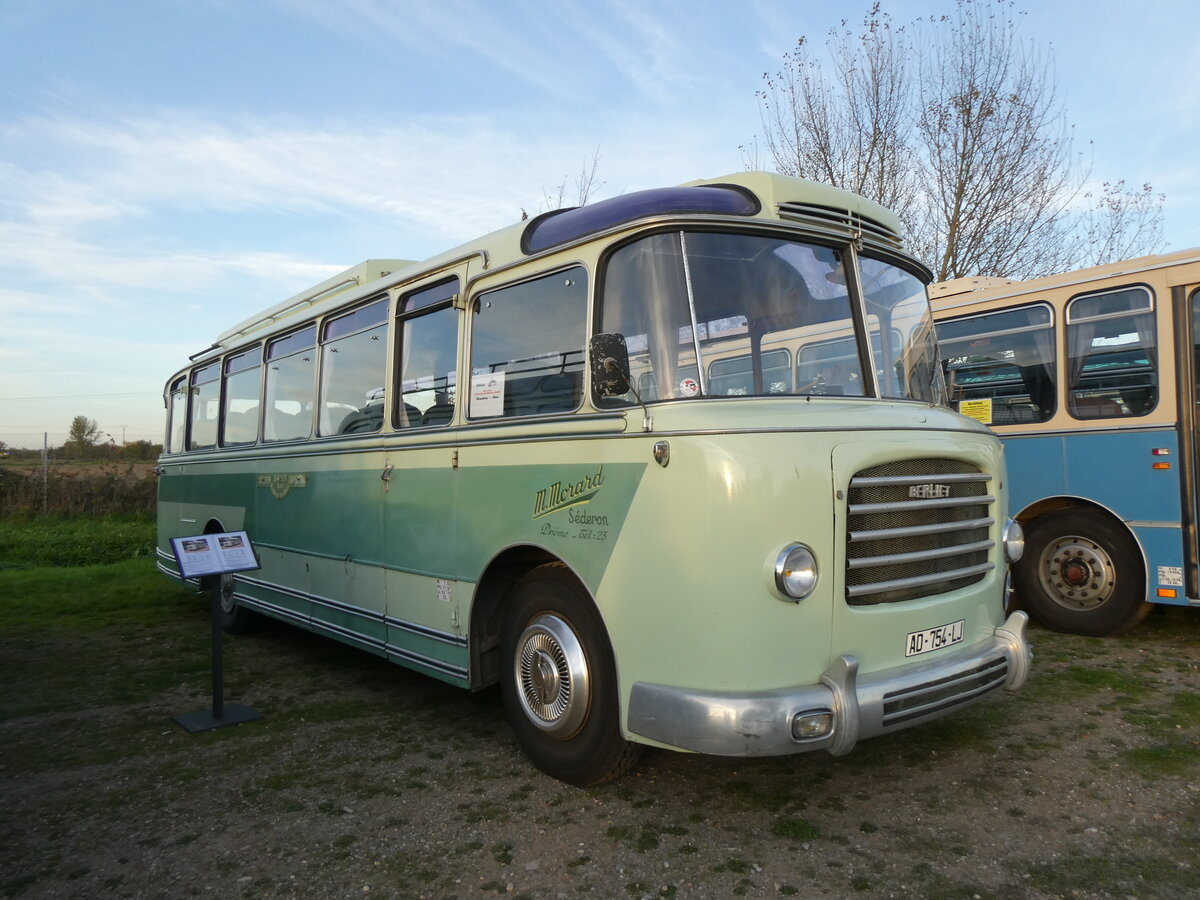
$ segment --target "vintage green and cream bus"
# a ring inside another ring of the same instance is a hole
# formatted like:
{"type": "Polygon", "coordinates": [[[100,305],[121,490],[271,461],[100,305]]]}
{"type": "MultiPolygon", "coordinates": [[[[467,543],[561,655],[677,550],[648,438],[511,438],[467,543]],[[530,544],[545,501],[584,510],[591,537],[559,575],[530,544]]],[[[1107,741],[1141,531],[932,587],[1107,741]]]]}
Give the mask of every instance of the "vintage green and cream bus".
{"type": "Polygon", "coordinates": [[[644,745],[736,757],[852,749],[858,740],[933,720],[1001,688],[1018,689],[1030,667],[1024,613],[1005,611],[1008,563],[1020,553],[1020,532],[1007,520],[1005,470],[999,442],[983,425],[947,409],[922,267],[903,252],[896,217],[857,196],[786,176],[745,173],[646,191],[535,217],[423,262],[371,260],[255,316],[223,334],[167,382],[168,436],[159,471],[159,565],[178,578],[170,538],[244,529],[257,549],[262,568],[215,582],[227,631],[246,631],[268,617],[301,626],[470,690],[498,684],[518,742],[539,768],[572,784],[593,784],[628,770],[644,745]]]}

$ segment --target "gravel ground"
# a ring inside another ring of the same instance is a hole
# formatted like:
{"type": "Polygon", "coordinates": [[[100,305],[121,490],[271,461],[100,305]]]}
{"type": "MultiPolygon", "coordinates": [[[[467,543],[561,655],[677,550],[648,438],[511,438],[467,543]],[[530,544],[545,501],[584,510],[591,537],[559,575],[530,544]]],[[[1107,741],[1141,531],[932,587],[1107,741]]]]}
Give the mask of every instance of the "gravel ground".
{"type": "Polygon", "coordinates": [[[473,696],[284,626],[226,642],[226,697],[250,705],[265,716],[257,722],[200,734],[186,734],[171,718],[209,704],[204,611],[181,604],[175,619],[136,630],[99,628],[83,641],[44,635],[0,639],[5,714],[0,732],[1,838],[0,888],[7,897],[568,897],[1159,898],[1200,896],[1200,610],[1168,610],[1129,635],[1104,641],[1034,631],[1035,673],[1023,693],[993,697],[941,723],[866,742],[840,760],[822,754],[747,761],[648,751],[634,774],[587,791],[555,782],[531,768],[514,743],[495,690],[473,696]]]}

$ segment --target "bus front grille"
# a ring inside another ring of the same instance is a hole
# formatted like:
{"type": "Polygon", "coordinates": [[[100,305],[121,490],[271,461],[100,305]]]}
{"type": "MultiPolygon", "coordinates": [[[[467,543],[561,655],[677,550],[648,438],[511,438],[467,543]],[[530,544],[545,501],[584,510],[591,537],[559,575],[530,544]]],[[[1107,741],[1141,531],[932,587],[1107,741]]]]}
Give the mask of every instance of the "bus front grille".
{"type": "Polygon", "coordinates": [[[987,693],[1002,687],[1008,676],[1008,664],[1004,656],[998,656],[974,667],[925,683],[890,692],[884,695],[884,709],[882,723],[885,727],[894,727],[970,703],[987,693]]]}
{"type": "Polygon", "coordinates": [[[994,542],[988,536],[995,519],[990,515],[995,498],[987,492],[991,476],[962,461],[942,459],[917,459],[895,462],[863,470],[852,478],[848,492],[846,592],[849,605],[867,605],[907,601],[948,592],[977,582],[996,566],[990,559],[994,542]]]}

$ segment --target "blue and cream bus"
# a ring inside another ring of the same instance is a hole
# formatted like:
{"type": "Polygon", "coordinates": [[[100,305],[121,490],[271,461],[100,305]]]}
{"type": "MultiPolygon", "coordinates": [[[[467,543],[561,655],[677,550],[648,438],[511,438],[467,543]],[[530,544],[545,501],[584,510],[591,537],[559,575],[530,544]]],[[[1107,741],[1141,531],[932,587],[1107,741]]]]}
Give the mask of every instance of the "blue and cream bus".
{"type": "Polygon", "coordinates": [[[1000,688],[1018,689],[1029,667],[1024,613],[1004,610],[1009,558],[1019,555],[1020,532],[1009,520],[1001,445],[985,426],[947,409],[926,292],[928,272],[903,251],[896,217],[859,197],[803,181],[759,172],[641,192],[524,221],[423,262],[369,261],[230,328],[167,381],[168,434],[159,483],[159,561],[165,573],[180,577],[168,544],[173,537],[244,529],[256,546],[262,569],[222,577],[216,585],[227,631],[244,631],[271,617],[316,632],[470,690],[498,684],[520,746],[542,770],[574,784],[594,784],[629,769],[645,745],[735,757],[849,750],[860,740],[937,719],[1000,688]]]}
{"type": "Polygon", "coordinates": [[[1200,577],[1198,573],[1196,417],[1200,310],[1200,250],[1192,249],[1031,280],[961,279],[932,287],[931,294],[952,405],[993,428],[1005,443],[1014,515],[1024,528],[1027,550],[1013,572],[1020,602],[1038,620],[1055,629],[1093,635],[1115,634],[1139,623],[1154,604],[1200,605],[1200,577]]]}

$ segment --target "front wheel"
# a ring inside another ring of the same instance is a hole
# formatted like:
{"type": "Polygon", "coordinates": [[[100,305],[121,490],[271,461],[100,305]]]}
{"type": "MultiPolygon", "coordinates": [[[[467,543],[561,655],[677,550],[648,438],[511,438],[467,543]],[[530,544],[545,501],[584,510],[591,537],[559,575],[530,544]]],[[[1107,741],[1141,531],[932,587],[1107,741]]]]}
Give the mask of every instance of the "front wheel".
{"type": "Polygon", "coordinates": [[[1015,580],[1024,607],[1041,623],[1057,631],[1096,636],[1114,635],[1142,622],[1152,606],[1145,601],[1146,582],[1144,568],[1135,543],[1127,532],[1104,513],[1077,508],[1054,511],[1038,518],[1026,529],[1025,552],[1015,568],[1015,580]]]}
{"type": "Polygon", "coordinates": [[[502,691],[506,712],[521,747],[538,768],[557,779],[579,786],[595,785],[625,773],[636,763],[642,748],[621,737],[615,667],[604,625],[589,598],[563,564],[549,564],[534,569],[516,584],[504,624],[502,691]]]}

